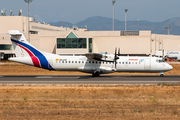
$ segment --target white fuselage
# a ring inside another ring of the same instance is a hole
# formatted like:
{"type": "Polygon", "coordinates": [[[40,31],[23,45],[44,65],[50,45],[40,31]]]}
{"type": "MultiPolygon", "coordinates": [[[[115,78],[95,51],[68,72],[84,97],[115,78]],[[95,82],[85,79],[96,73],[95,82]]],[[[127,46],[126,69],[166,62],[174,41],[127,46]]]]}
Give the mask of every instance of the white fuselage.
{"type": "MultiPolygon", "coordinates": [[[[172,69],[172,66],[165,62],[163,62],[161,58],[153,57],[131,57],[119,56],[119,59],[115,62],[117,62],[116,69],[114,62],[108,62],[92,60],[87,59],[87,57],[83,56],[61,56],[53,54],[45,55],[45,56],[50,65],[48,69],[50,70],[63,71],[79,71],[88,73],[92,73],[95,71],[97,71],[101,73],[102,74],[116,72],[163,72],[168,71],[172,69]]],[[[32,61],[31,61],[30,57],[18,57],[16,58],[10,58],[10,60],[14,61],[31,65],[33,65],[32,61]]]]}

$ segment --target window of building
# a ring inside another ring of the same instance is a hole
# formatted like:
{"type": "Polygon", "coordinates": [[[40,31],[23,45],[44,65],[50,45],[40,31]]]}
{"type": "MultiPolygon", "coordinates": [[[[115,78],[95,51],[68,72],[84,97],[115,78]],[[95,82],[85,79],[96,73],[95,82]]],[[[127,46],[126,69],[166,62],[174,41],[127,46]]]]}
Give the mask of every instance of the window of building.
{"type": "Polygon", "coordinates": [[[92,38],[89,38],[89,53],[92,53],[92,38]]]}
{"type": "Polygon", "coordinates": [[[63,49],[64,48],[87,48],[86,38],[57,38],[57,48],[63,49]]]}
{"type": "Polygon", "coordinates": [[[0,50],[12,50],[12,45],[10,45],[0,44],[0,50]]]}
{"type": "Polygon", "coordinates": [[[121,31],[120,35],[123,36],[139,36],[139,31],[121,31]]]}

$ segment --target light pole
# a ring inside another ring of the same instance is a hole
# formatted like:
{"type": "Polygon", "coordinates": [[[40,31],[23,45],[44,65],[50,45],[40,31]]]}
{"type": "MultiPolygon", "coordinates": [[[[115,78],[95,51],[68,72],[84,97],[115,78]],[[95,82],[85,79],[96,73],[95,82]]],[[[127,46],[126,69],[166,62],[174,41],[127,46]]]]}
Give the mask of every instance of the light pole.
{"type": "Polygon", "coordinates": [[[116,0],[112,0],[113,10],[113,14],[112,27],[113,32],[114,30],[114,5],[116,0]]]}
{"type": "Polygon", "coordinates": [[[34,0],[24,0],[28,5],[28,40],[30,43],[30,37],[29,33],[30,27],[29,23],[30,11],[29,3],[30,3],[34,0]]]}
{"type": "Polygon", "coordinates": [[[125,9],[125,32],[127,30],[126,27],[126,14],[128,10],[129,9],[125,9]]]}
{"type": "Polygon", "coordinates": [[[164,28],[167,29],[167,35],[169,35],[170,26],[164,28]]]}

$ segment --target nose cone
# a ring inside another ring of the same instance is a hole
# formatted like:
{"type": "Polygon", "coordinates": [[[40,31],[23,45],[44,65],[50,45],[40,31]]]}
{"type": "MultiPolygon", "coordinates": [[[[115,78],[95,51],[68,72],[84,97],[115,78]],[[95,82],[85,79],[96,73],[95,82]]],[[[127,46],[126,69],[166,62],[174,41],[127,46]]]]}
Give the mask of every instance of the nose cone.
{"type": "Polygon", "coordinates": [[[172,70],[174,68],[170,65],[168,65],[168,70],[172,70]]]}

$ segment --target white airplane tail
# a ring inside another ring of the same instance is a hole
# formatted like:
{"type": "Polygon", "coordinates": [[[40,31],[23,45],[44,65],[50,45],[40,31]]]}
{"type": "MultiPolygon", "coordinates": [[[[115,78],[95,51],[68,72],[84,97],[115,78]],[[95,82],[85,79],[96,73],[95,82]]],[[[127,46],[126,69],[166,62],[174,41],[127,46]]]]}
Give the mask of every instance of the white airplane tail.
{"type": "Polygon", "coordinates": [[[10,30],[9,33],[11,37],[12,44],[15,52],[16,58],[9,58],[9,60],[18,62],[27,64],[36,66],[37,67],[41,67],[45,69],[52,69],[51,65],[49,63],[44,54],[28,42],[24,36],[23,33],[17,30],[10,30]]]}
{"type": "Polygon", "coordinates": [[[12,44],[15,52],[16,57],[24,57],[29,56],[29,52],[28,48],[33,47],[31,48],[37,49],[27,41],[22,32],[21,32],[17,30],[10,30],[9,33],[11,37],[12,44]]]}

